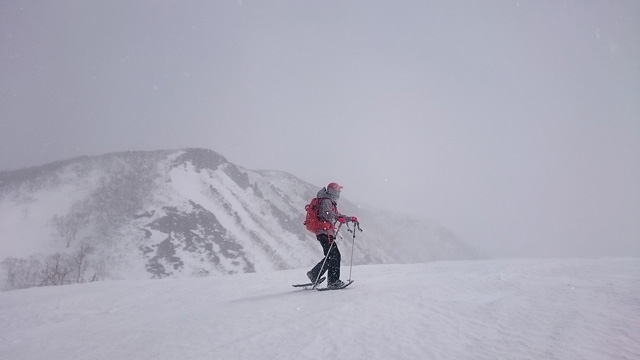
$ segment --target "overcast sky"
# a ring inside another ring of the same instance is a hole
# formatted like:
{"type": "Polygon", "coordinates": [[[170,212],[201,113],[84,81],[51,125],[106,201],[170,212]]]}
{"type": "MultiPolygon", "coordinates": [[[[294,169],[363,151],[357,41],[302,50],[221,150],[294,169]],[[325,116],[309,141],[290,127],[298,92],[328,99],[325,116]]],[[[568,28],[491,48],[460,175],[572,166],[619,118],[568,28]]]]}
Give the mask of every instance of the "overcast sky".
{"type": "Polygon", "coordinates": [[[217,151],[233,163],[252,169],[274,169],[290,172],[306,181],[322,186],[333,180],[344,185],[343,196],[355,201],[430,218],[444,224],[463,240],[496,256],[640,256],[640,1],[219,1],[36,1],[0,0],[0,172],[73,157],[120,151],[202,147],[217,151]]]}

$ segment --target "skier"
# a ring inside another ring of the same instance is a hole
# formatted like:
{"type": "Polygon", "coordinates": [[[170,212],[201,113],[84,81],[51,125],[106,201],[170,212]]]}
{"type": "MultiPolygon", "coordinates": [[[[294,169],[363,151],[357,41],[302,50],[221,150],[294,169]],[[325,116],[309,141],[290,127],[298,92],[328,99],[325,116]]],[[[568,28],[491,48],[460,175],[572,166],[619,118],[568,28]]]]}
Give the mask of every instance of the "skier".
{"type": "Polygon", "coordinates": [[[353,216],[347,216],[340,214],[337,208],[337,202],[343,187],[333,181],[326,188],[322,188],[317,194],[318,204],[318,219],[327,225],[315,231],[316,237],[323,249],[325,257],[307,273],[307,276],[313,284],[328,270],[328,288],[341,288],[346,284],[340,278],[340,271],[341,255],[336,243],[335,238],[337,230],[334,225],[337,223],[343,224],[349,221],[357,223],[357,218],[353,216]]]}

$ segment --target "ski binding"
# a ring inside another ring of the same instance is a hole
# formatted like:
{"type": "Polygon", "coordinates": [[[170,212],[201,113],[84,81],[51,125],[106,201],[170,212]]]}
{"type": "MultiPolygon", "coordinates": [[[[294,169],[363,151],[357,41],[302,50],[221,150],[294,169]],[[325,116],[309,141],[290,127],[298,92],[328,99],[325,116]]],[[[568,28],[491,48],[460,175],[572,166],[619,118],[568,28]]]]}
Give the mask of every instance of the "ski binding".
{"type": "Polygon", "coordinates": [[[349,281],[345,283],[346,284],[340,287],[332,287],[316,288],[316,290],[320,291],[337,290],[343,289],[345,288],[354,282],[354,280],[349,280],[349,281]]]}

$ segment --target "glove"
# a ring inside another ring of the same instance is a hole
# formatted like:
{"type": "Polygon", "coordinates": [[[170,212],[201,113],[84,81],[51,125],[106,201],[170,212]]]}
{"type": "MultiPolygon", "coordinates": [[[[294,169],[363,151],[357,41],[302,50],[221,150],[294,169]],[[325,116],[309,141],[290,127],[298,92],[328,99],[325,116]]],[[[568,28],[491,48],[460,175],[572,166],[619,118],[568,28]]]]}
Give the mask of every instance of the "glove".
{"type": "Polygon", "coordinates": [[[344,216],[341,216],[337,218],[337,221],[342,224],[344,224],[346,220],[344,216]]]}
{"type": "Polygon", "coordinates": [[[353,216],[352,216],[350,220],[352,221],[350,222],[357,223],[358,223],[358,221],[357,217],[353,216]]]}

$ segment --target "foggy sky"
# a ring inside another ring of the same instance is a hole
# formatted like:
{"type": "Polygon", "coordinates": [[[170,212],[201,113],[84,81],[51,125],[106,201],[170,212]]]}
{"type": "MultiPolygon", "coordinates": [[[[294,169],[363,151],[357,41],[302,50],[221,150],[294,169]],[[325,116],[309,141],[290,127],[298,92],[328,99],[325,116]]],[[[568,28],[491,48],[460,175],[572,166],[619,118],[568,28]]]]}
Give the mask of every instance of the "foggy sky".
{"type": "Polygon", "coordinates": [[[434,219],[466,241],[493,256],[640,256],[640,2],[636,1],[55,1],[5,1],[0,1],[0,172],[73,157],[120,151],[204,147],[218,152],[234,163],[252,169],[274,169],[290,172],[306,181],[322,186],[333,180],[344,185],[343,196],[354,201],[434,219]]]}

